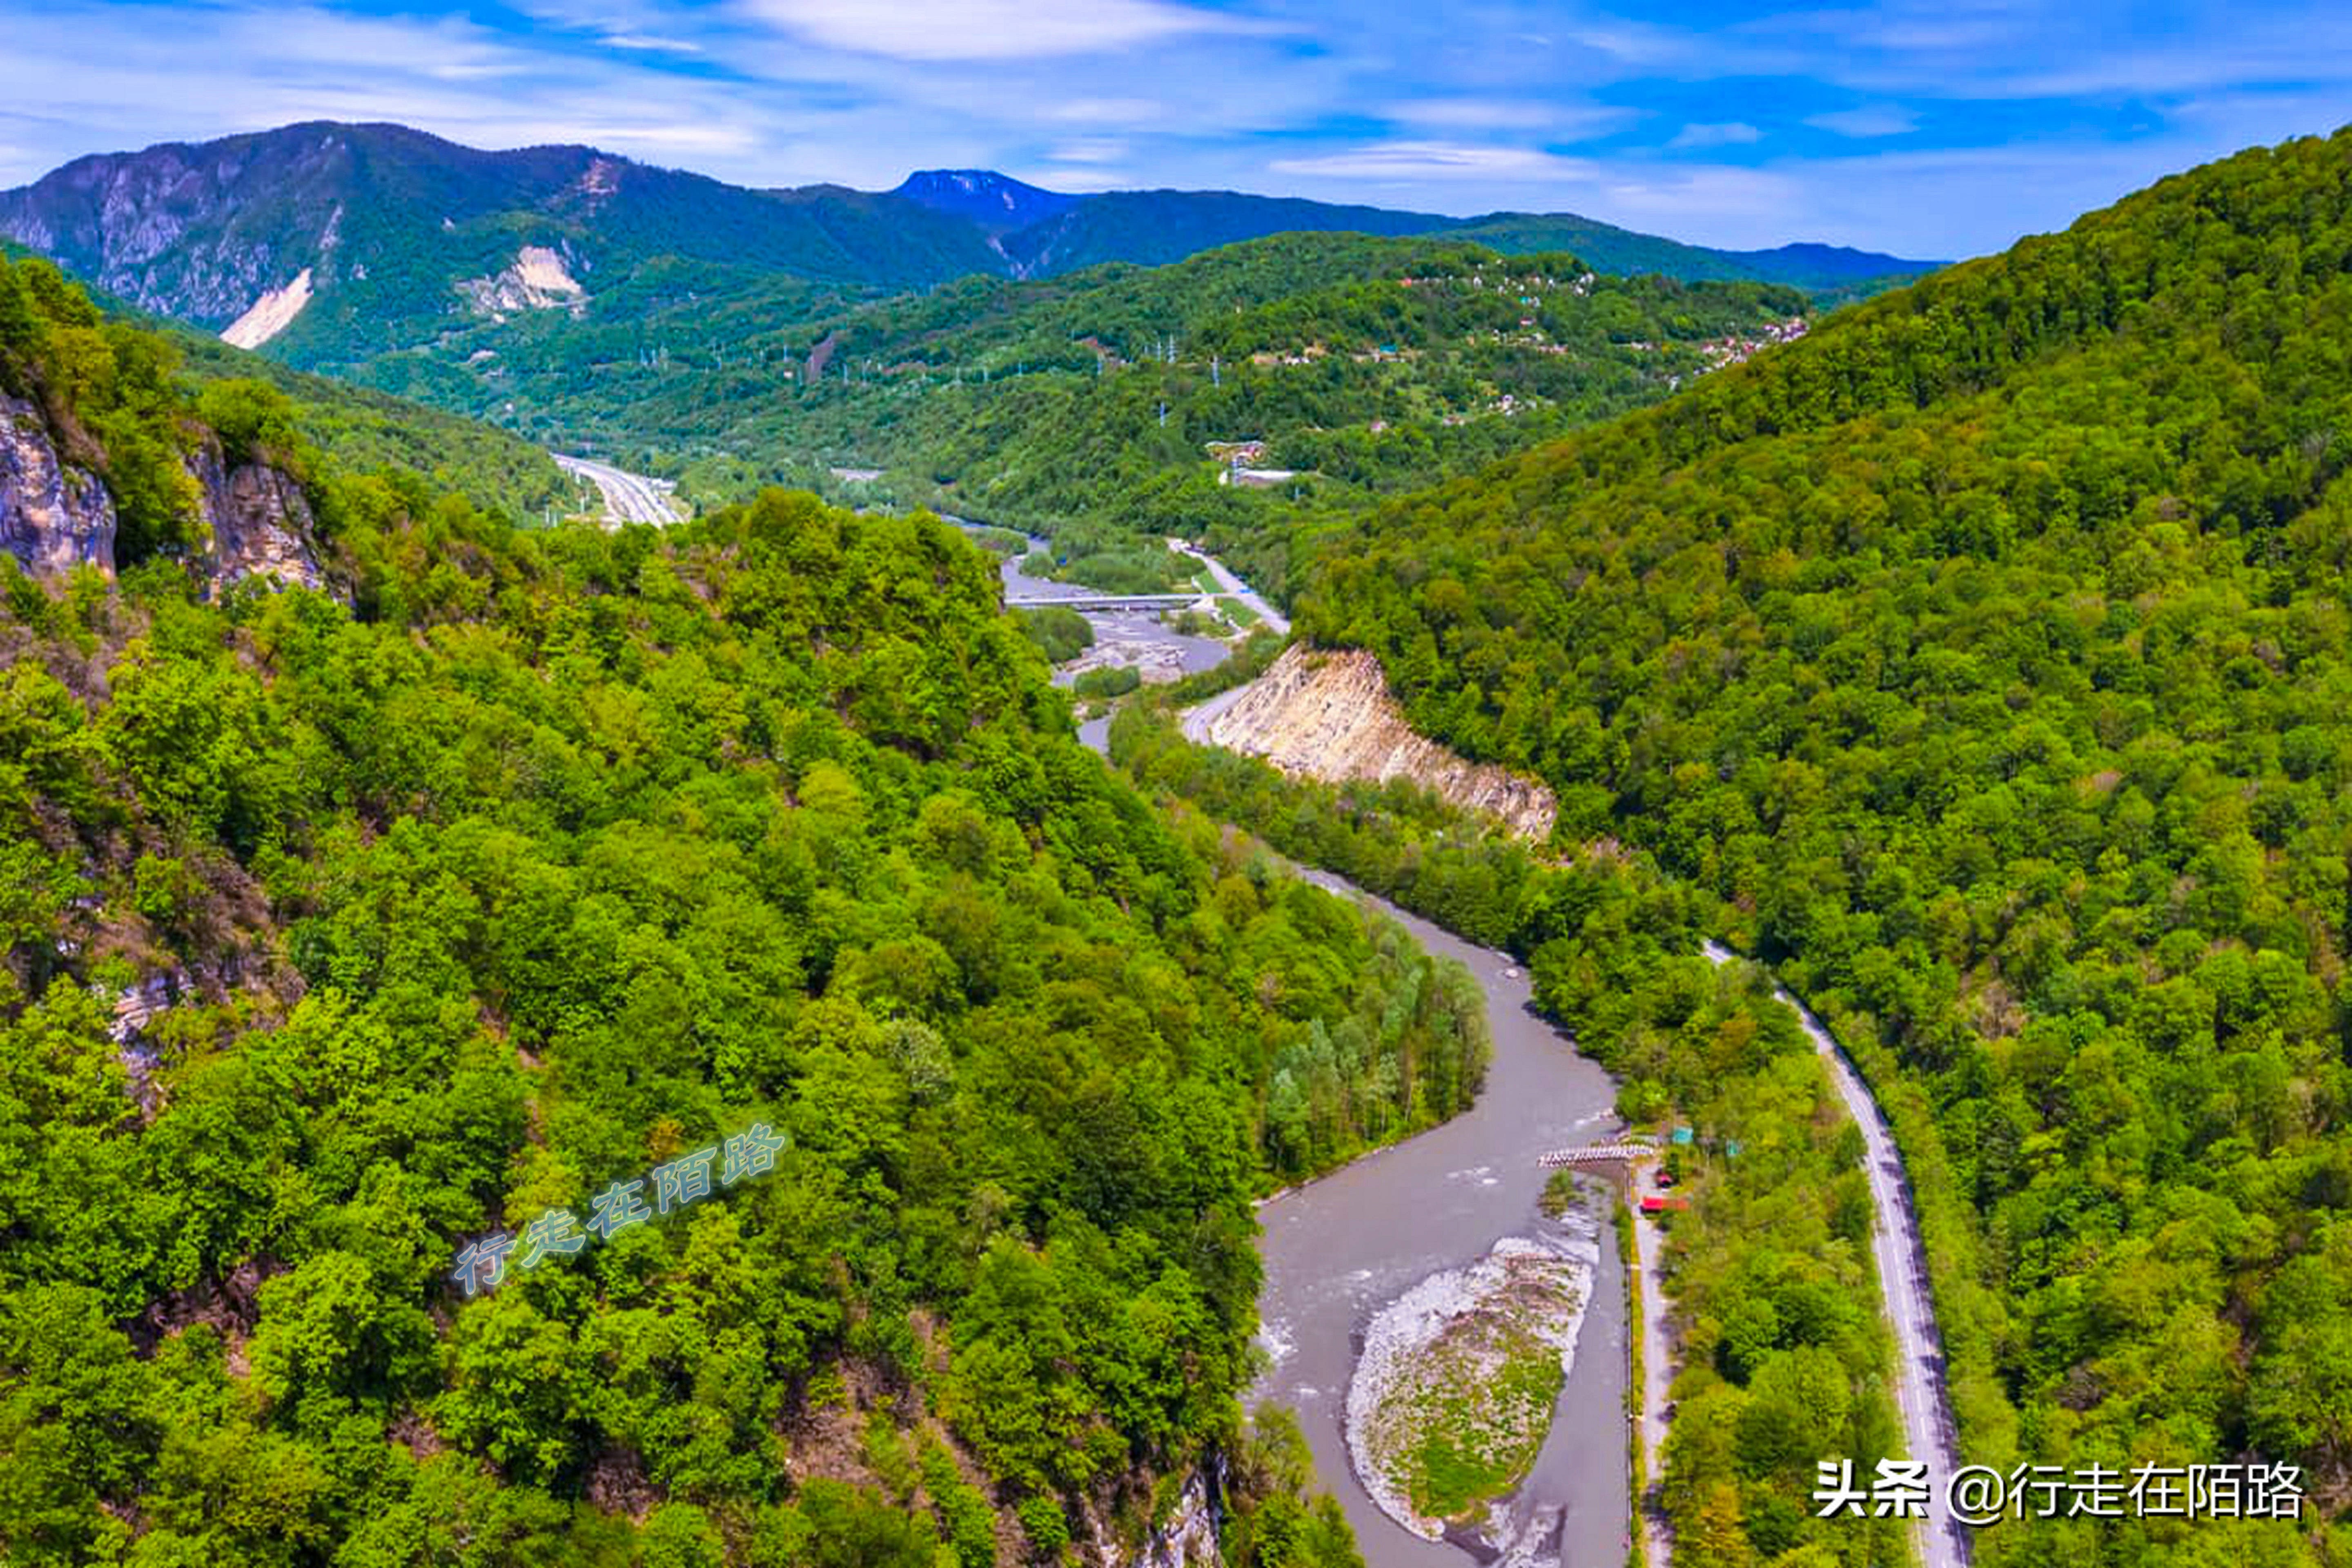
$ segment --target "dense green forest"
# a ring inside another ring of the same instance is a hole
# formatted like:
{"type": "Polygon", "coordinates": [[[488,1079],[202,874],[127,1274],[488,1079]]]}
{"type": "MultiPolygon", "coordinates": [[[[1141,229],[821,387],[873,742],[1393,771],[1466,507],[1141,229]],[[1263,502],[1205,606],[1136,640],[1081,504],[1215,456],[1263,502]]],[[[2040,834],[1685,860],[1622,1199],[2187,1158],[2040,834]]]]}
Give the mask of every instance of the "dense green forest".
{"type": "Polygon", "coordinates": [[[174,331],[184,373],[200,382],[262,380],[292,401],[297,433],[334,468],[348,474],[391,470],[414,474],[436,489],[459,494],[475,505],[523,523],[539,523],[584,510],[579,487],[558,468],[545,450],[494,426],[329,378],[298,372],[265,357],[185,331],[174,331]]]}
{"type": "Polygon", "coordinates": [[[140,493],[204,406],[162,372],[164,350],[31,267],[0,268],[0,381],[105,451],[142,536],[118,580],[31,581],[0,559],[0,1556],[25,1564],[750,1563],[975,1568],[1143,1531],[1208,1450],[1224,1454],[1227,1560],[1297,1568],[1354,1560],[1334,1504],[1308,1501],[1296,1432],[1238,1425],[1256,1280],[1250,1197],[1466,1104],[1485,1061],[1476,988],[1347,902],[1281,876],[1250,841],[1189,811],[1159,813],[1079,746],[1040,652],[996,604],[992,560],[929,517],[859,516],[776,492],[679,529],[523,531],[408,477],[352,479],[311,450],[249,386],[226,400],[312,489],[332,593],[213,592],[166,536],[180,514],[140,493]],[[459,1253],[763,1122],[788,1141],[772,1171],[468,1295],[452,1278],[459,1253]]]}
{"type": "MultiPolygon", "coordinates": [[[[1320,554],[1298,623],[1319,641],[1375,648],[1418,727],[1470,754],[1530,768],[1559,791],[1563,844],[1622,839],[1712,901],[1718,932],[1775,963],[1854,1047],[1896,1125],[1922,1209],[1966,1458],[1995,1466],[2217,1462],[2245,1454],[2303,1466],[2318,1515],[2352,1495],[2352,1248],[2344,996],[2352,740],[2346,545],[2352,537],[2352,132],[2250,153],[2166,182],[2072,226],[1844,312],[1822,331],[1643,412],[1383,510],[1320,554]]],[[[2066,1521],[1980,1531],[1982,1562],[2319,1563],[2341,1549],[2307,1525],[2066,1521]]],[[[1717,1562],[1761,1562],[1773,1548],[1751,1519],[1717,1562]]]]}

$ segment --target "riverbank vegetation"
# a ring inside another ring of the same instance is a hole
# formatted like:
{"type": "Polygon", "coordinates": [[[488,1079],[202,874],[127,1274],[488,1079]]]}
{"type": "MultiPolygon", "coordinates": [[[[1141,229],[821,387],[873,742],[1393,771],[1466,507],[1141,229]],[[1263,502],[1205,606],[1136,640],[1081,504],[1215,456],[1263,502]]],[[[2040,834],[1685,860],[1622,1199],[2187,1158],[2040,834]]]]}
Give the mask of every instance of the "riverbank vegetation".
{"type": "Polygon", "coordinates": [[[2352,500],[2342,388],[2352,375],[2352,131],[2187,173],[2074,225],[1842,313],[1811,335],[1643,412],[1384,511],[1322,552],[1297,622],[1315,639],[1375,649],[1417,727],[1470,756],[1532,770],[1559,792],[1564,844],[1618,838],[1716,902],[1730,942],[1768,959],[1836,1026],[1893,1119],[1919,1202],[1966,1458],[1998,1468],[2271,1460],[2301,1467],[2312,1499],[2303,1521],[2014,1521],[1978,1535],[1979,1562],[2334,1561],[2325,1525],[2352,1484],[2341,1337],[2324,1326],[2352,1310],[2352,1151],[2343,1037],[2352,668],[2344,573],[2352,500]]]}
{"type": "Polygon", "coordinates": [[[1048,607],[1018,611],[1018,617],[1024,631],[1051,664],[1059,665],[1076,658],[1095,644],[1094,626],[1080,613],[1066,608],[1048,607]]]}

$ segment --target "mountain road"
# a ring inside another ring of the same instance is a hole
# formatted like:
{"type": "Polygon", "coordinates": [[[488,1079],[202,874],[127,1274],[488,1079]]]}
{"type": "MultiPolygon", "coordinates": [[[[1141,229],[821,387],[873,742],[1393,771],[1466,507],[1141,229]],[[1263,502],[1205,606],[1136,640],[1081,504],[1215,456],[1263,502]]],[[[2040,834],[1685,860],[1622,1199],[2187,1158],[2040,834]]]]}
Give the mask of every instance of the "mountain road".
{"type": "MultiPolygon", "coordinates": [[[[1927,1464],[1929,1485],[1927,1517],[1919,1522],[1917,1545],[1923,1568],[1963,1568],[1970,1562],[1972,1543],[1968,1531],[1950,1513],[1946,1488],[1958,1467],[1956,1428],[1950,1409],[1924,1248],[1906,1177],[1889,1127],[1856,1068],[1820,1021],[1783,989],[1775,993],[1792,1008],[1864,1141],[1864,1165],[1874,1212],[1871,1248],[1898,1359],[1895,1389],[1908,1457],[1927,1464]]],[[[1707,958],[1720,964],[1737,956],[1710,942],[1704,946],[1707,958]]]]}

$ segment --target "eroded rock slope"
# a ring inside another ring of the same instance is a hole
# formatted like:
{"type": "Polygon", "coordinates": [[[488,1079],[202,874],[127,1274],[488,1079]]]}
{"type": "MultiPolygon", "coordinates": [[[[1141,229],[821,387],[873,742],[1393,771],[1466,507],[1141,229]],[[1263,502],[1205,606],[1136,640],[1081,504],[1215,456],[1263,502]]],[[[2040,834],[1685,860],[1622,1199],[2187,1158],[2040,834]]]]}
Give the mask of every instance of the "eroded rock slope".
{"type": "Polygon", "coordinates": [[[1411,779],[1456,805],[1495,816],[1518,835],[1538,842],[1549,836],[1557,815],[1556,801],[1548,787],[1496,765],[1471,763],[1412,731],[1389,690],[1376,657],[1366,650],[1318,651],[1294,644],[1257,680],[1206,709],[1187,728],[1192,738],[1264,759],[1286,772],[1329,781],[1411,779]]]}

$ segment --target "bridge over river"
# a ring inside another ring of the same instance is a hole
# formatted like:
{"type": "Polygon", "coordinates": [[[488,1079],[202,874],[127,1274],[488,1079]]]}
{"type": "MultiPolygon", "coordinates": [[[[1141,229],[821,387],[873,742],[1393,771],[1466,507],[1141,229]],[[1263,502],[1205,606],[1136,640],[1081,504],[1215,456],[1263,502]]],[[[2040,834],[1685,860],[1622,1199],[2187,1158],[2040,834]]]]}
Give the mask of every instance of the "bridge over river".
{"type": "Polygon", "coordinates": [[[1160,594],[1079,594],[1059,595],[1032,593],[1009,595],[1004,599],[1005,607],[1014,609],[1055,606],[1079,611],[1152,610],[1198,605],[1210,596],[1198,593],[1160,594]]]}

